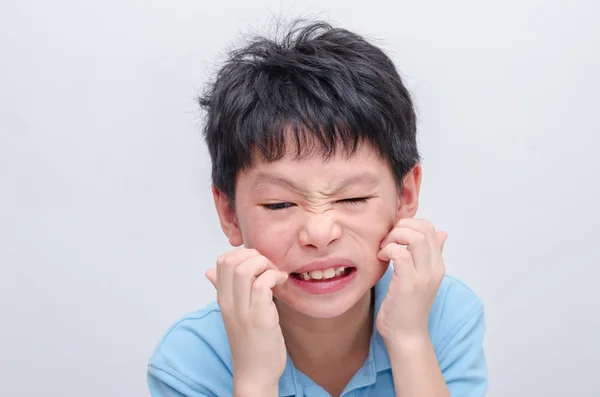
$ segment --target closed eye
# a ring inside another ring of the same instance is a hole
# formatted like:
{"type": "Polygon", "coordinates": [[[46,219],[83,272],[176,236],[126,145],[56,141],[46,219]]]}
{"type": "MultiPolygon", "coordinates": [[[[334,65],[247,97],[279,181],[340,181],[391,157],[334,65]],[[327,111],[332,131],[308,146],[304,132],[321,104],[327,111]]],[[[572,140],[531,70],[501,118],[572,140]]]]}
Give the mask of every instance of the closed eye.
{"type": "Polygon", "coordinates": [[[356,204],[363,203],[367,202],[370,198],[371,197],[358,197],[356,198],[351,198],[340,200],[339,201],[339,202],[344,203],[356,204]]]}
{"type": "MultiPolygon", "coordinates": [[[[265,209],[274,211],[279,210],[283,210],[296,205],[288,202],[283,202],[281,203],[264,204],[262,205],[265,209]]],[[[355,204],[366,203],[371,197],[358,197],[354,198],[343,199],[338,201],[340,203],[344,203],[355,204]]]]}
{"type": "Polygon", "coordinates": [[[265,209],[270,210],[282,210],[294,206],[294,203],[284,202],[282,203],[264,204],[262,205],[265,209]]]}

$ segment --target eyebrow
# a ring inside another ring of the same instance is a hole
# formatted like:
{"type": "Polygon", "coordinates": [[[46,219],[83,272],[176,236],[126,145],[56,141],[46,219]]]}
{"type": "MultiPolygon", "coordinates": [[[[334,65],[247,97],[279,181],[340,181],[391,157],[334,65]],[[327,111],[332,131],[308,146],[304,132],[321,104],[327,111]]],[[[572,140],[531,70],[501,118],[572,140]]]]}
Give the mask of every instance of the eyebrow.
{"type": "MultiPolygon", "coordinates": [[[[352,185],[360,185],[366,188],[375,186],[380,181],[374,174],[367,172],[360,174],[351,176],[343,180],[334,187],[333,192],[337,192],[352,185]]],[[[291,180],[284,177],[269,173],[262,172],[258,174],[253,187],[258,187],[262,185],[271,184],[277,185],[299,191],[303,190],[291,180]]]]}

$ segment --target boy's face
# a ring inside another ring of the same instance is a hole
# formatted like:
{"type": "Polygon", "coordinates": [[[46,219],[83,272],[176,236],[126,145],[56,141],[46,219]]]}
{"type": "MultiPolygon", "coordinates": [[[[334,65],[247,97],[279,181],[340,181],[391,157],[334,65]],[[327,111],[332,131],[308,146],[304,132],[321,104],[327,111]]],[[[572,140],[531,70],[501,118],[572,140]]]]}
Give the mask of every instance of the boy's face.
{"type": "Polygon", "coordinates": [[[284,271],[290,273],[290,278],[284,285],[274,290],[274,296],[299,312],[315,318],[330,318],[339,316],[354,306],[376,283],[387,269],[388,263],[380,261],[377,257],[381,242],[399,219],[413,216],[417,208],[421,171],[419,164],[406,176],[402,190],[398,189],[389,166],[370,145],[362,144],[351,158],[338,153],[327,160],[318,155],[298,160],[289,155],[275,162],[257,161],[253,167],[239,173],[236,184],[235,213],[229,209],[226,198],[214,188],[215,200],[222,226],[232,245],[255,249],[284,271]],[[321,270],[321,280],[318,271],[306,274],[305,270],[321,270]],[[332,275],[332,269],[337,271],[333,278],[324,280],[332,275]],[[342,272],[338,271],[342,266],[347,268],[342,272]]]}

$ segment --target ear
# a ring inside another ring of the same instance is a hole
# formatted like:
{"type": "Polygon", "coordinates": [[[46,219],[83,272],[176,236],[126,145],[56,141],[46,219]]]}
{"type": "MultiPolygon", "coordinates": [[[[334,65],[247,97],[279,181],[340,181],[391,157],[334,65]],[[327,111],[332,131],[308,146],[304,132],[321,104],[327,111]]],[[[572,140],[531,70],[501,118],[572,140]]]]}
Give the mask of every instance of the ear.
{"type": "Polygon", "coordinates": [[[235,247],[240,247],[243,243],[243,239],[236,217],[235,211],[230,204],[228,197],[212,184],[212,191],[215,207],[217,211],[222,229],[228,239],[230,244],[235,247]]]}
{"type": "Polygon", "coordinates": [[[408,173],[403,180],[402,188],[398,192],[397,220],[405,218],[413,218],[418,210],[419,197],[422,174],[422,168],[420,163],[417,163],[408,173]]]}

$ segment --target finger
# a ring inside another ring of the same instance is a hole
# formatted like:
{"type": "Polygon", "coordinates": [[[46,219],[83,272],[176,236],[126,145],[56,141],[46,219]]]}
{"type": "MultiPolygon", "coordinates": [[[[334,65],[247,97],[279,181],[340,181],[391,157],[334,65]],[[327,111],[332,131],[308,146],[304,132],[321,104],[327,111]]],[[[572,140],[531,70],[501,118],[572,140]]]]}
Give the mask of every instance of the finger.
{"type": "Polygon", "coordinates": [[[441,247],[442,252],[443,250],[445,243],[448,237],[448,233],[444,231],[438,231],[436,234],[441,247]]]}
{"type": "Polygon", "coordinates": [[[443,268],[444,266],[442,254],[445,242],[448,236],[448,233],[444,231],[437,231],[431,222],[423,219],[407,218],[401,220],[398,225],[416,230],[426,235],[428,243],[430,247],[430,256],[432,268],[443,268]]]}
{"type": "Polygon", "coordinates": [[[243,248],[237,248],[219,257],[217,261],[217,276],[216,280],[217,288],[217,298],[221,309],[233,307],[234,303],[233,286],[233,279],[235,268],[243,261],[252,257],[261,255],[256,250],[243,248]]]}
{"type": "Polygon", "coordinates": [[[247,311],[250,306],[251,296],[251,288],[256,278],[269,269],[278,270],[276,266],[269,261],[266,257],[259,255],[247,259],[238,265],[234,270],[233,285],[233,290],[234,302],[236,309],[247,311]]]}
{"type": "Polygon", "coordinates": [[[205,274],[206,278],[210,281],[215,288],[216,290],[217,288],[217,270],[214,268],[210,268],[212,269],[207,270],[205,274]]]}
{"type": "MultiPolygon", "coordinates": [[[[423,219],[409,218],[405,218],[398,222],[398,226],[402,226],[410,228],[418,231],[422,233],[427,237],[432,253],[441,252],[443,244],[439,239],[438,233],[432,223],[428,221],[423,219]]],[[[446,235],[447,238],[447,232],[446,235]]]]}
{"type": "Polygon", "coordinates": [[[416,271],[412,255],[406,248],[395,243],[388,243],[378,254],[378,259],[385,261],[392,261],[395,274],[404,278],[413,276],[416,272],[416,271]]]}
{"type": "Polygon", "coordinates": [[[268,269],[256,279],[252,285],[251,303],[250,310],[251,315],[259,317],[265,313],[270,308],[273,303],[273,292],[272,290],[275,286],[283,284],[288,278],[287,273],[278,271],[273,269],[268,269]]]}
{"type": "MultiPolygon", "coordinates": [[[[424,234],[427,237],[435,237],[435,229],[431,223],[427,220],[412,218],[402,218],[396,224],[394,228],[391,232],[395,229],[400,228],[406,228],[411,229],[424,234]]],[[[385,245],[389,242],[389,238],[386,237],[382,242],[381,246],[385,245]]]]}
{"type": "Polygon", "coordinates": [[[400,226],[393,229],[384,240],[382,244],[386,245],[393,244],[397,244],[407,246],[407,250],[411,253],[414,261],[415,268],[418,270],[428,269],[432,267],[431,260],[431,249],[427,237],[422,233],[413,229],[401,226],[400,226]]]}

